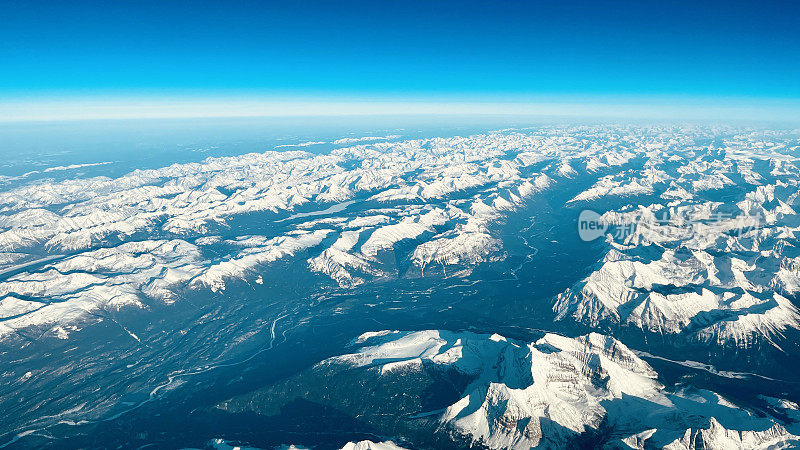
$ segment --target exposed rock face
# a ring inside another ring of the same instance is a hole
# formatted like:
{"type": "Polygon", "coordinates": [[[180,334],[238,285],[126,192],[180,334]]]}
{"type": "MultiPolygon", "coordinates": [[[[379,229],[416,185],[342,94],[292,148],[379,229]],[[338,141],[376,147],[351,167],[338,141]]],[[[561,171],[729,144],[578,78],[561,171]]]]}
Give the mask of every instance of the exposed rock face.
{"type": "Polygon", "coordinates": [[[799,439],[773,420],[759,418],[746,410],[739,408],[712,392],[693,389],[669,393],[657,380],[658,374],[632,351],[614,338],[594,333],[576,338],[548,334],[532,343],[515,342],[498,335],[482,335],[441,331],[371,333],[356,340],[359,345],[369,345],[355,353],[332,358],[319,365],[329,367],[357,367],[375,371],[379,377],[401,378],[410,373],[449,368],[469,375],[473,380],[464,392],[462,398],[439,413],[440,427],[456,435],[469,437],[474,443],[494,448],[562,448],[585,440],[595,445],[626,446],[637,448],[684,445],[693,447],[700,442],[708,448],[728,448],[735,443],[739,448],[787,446],[799,439]],[[720,425],[717,418],[742,427],[741,431],[727,430],[720,425]]]}
{"type": "Polygon", "coordinates": [[[644,167],[608,176],[570,201],[575,205],[588,205],[591,200],[636,196],[647,201],[607,211],[601,219],[612,228],[605,242],[606,254],[586,278],[558,296],[553,307],[560,319],[571,318],[592,326],[630,326],[652,333],[682,335],[701,341],[743,348],[765,342],[778,346],[786,330],[800,328],[800,315],[792,301],[800,292],[800,275],[798,259],[800,255],[800,218],[797,214],[800,181],[797,158],[761,148],[750,139],[742,136],[729,142],[724,152],[707,148],[696,148],[686,152],[646,151],[644,167]]]}
{"type": "Polygon", "coordinates": [[[558,297],[554,306],[559,319],[571,318],[593,326],[629,326],[655,333],[688,335],[706,342],[745,347],[757,341],[779,341],[785,330],[800,328],[800,315],[791,300],[800,293],[800,255],[798,240],[798,159],[776,135],[745,131],[714,147],[694,143],[718,136],[721,130],[697,128],[553,127],[534,131],[492,133],[462,137],[383,142],[375,137],[342,141],[341,145],[371,142],[317,154],[294,150],[247,154],[130,173],[115,179],[101,177],[26,185],[0,194],[0,270],[42,263],[45,270],[23,271],[0,283],[0,317],[0,338],[30,326],[56,330],[51,334],[63,336],[106,308],[139,307],[147,297],[174,301],[182,288],[222,290],[233,280],[257,281],[261,269],[280,260],[301,259],[310,271],[322,274],[348,289],[376,279],[441,272],[463,276],[482,263],[504,259],[504,238],[493,227],[538,194],[590,184],[560,208],[576,208],[632,201],[641,206],[614,207],[602,217],[619,228],[631,227],[630,233],[609,238],[606,255],[591,274],[558,297]],[[104,262],[108,251],[126,255],[134,245],[158,247],[164,240],[179,249],[164,262],[170,269],[162,274],[135,263],[123,278],[104,262]],[[259,214],[276,229],[264,234],[230,235],[226,230],[239,219],[259,214]],[[67,264],[75,283],[64,283],[58,269],[67,264]],[[98,288],[111,292],[97,296],[98,288]]]}
{"type": "Polygon", "coordinates": [[[726,429],[715,419],[711,417],[708,427],[703,429],[687,429],[683,437],[668,444],[664,448],[668,450],[691,450],[699,448],[712,450],[737,449],[767,449],[796,448],[800,443],[798,436],[794,436],[787,432],[785,428],[777,424],[764,431],[741,431],[726,429]]]}
{"type": "MultiPolygon", "coordinates": [[[[281,259],[302,259],[310,271],[324,274],[343,287],[353,287],[372,279],[402,276],[412,268],[422,274],[435,268],[468,273],[477,263],[502,258],[502,241],[490,231],[490,225],[524,204],[528,197],[548,189],[552,180],[541,172],[527,169],[532,164],[557,158],[563,150],[547,146],[547,136],[514,133],[371,144],[338,149],[322,156],[296,150],[206,159],[200,163],[178,164],[154,170],[137,170],[115,180],[103,177],[36,184],[0,193],[0,270],[24,269],[0,284],[0,314],[0,339],[28,326],[59,330],[62,337],[108,308],[141,307],[141,299],[154,296],[171,302],[182,288],[222,291],[233,280],[256,281],[260,269],[281,259]],[[276,231],[261,235],[229,235],[230,225],[257,214],[276,231]],[[403,267],[386,264],[385,254],[397,253],[403,267]],[[165,241],[177,251],[162,255],[158,250],[165,241]],[[47,270],[23,270],[42,263],[47,270]],[[133,253],[140,261],[121,261],[133,253]],[[112,257],[120,260],[115,266],[108,262],[112,257]]],[[[339,144],[361,143],[351,138],[339,144]]]]}

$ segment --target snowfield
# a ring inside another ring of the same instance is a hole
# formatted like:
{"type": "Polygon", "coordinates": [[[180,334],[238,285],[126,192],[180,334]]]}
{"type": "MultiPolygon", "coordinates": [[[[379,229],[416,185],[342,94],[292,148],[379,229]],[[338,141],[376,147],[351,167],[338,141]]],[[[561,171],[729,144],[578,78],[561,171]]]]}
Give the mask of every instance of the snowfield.
{"type": "Polygon", "coordinates": [[[346,289],[374,280],[437,273],[463,276],[479,265],[504,259],[504,239],[497,227],[535,198],[591,180],[591,184],[560,207],[576,209],[611,202],[603,217],[619,227],[637,225],[631,233],[608,239],[606,255],[588,275],[555,300],[556,317],[573,319],[593,326],[632,326],[652,333],[689,335],[705,342],[746,347],[762,339],[778,344],[786,329],[800,328],[800,315],[792,302],[800,291],[800,255],[797,244],[800,171],[794,147],[765,132],[742,130],[718,145],[696,144],[722,132],[716,129],[667,127],[552,127],[460,137],[393,141],[399,136],[348,138],[338,144],[359,144],[318,154],[294,150],[247,154],[133,172],[116,179],[101,177],[34,183],[0,193],[0,270],[9,273],[0,282],[0,339],[33,326],[45,335],[65,336],[65,326],[79,327],[81,321],[102,320],[105,310],[142,307],[149,301],[177,302],[183,289],[224,290],[230,281],[259,279],[261,269],[277,261],[303,258],[309,271],[325,276],[346,289]],[[237,232],[241,220],[261,220],[264,234],[237,232]]]}
{"type": "Polygon", "coordinates": [[[798,218],[800,175],[796,158],[765,151],[744,152],[754,144],[751,140],[741,137],[726,143],[728,154],[720,155],[718,151],[695,149],[677,155],[659,151],[646,153],[647,161],[641,170],[605,178],[570,202],[579,203],[606,196],[646,195],[640,204],[631,204],[604,212],[603,220],[623,233],[609,232],[604,258],[588,276],[556,299],[554,309],[561,319],[570,317],[595,327],[608,324],[630,326],[661,334],[681,334],[700,341],[749,348],[754,342],[766,341],[779,348],[779,342],[786,330],[800,328],[800,314],[791,299],[798,299],[800,275],[798,268],[800,222],[798,218]],[[725,190],[726,202],[716,200],[720,190],[725,190]],[[793,169],[776,173],[776,167],[793,169]]]}
{"type": "MultiPolygon", "coordinates": [[[[13,362],[0,374],[5,443],[36,443],[63,430],[75,437],[122,429],[116,418],[163,421],[194,415],[194,425],[220,423],[218,414],[245,414],[225,419],[269,420],[278,429],[316,425],[321,436],[330,431],[346,449],[388,449],[441,443],[494,448],[561,448],[599,442],[606,448],[784,448],[800,446],[795,367],[800,333],[800,142],[799,132],[705,126],[551,126],[442,138],[405,140],[396,135],[328,139],[328,153],[311,153],[320,140],[267,151],[131,172],[120,176],[24,180],[0,195],[0,352],[13,362]],[[604,233],[589,243],[579,239],[577,221],[584,209],[602,219],[604,233]],[[305,394],[310,399],[289,406],[319,413],[305,422],[279,409],[305,394]],[[180,399],[192,397],[207,404],[184,412],[180,399]]],[[[225,449],[231,437],[217,432],[202,437],[225,449]]]]}
{"type": "MultiPolygon", "coordinates": [[[[594,447],[694,449],[698,444],[706,448],[749,448],[753,449],[786,448],[800,444],[800,439],[775,420],[737,406],[714,392],[692,388],[668,391],[657,380],[658,374],[645,362],[623,344],[611,337],[594,333],[574,338],[548,334],[533,342],[520,342],[496,335],[428,330],[415,332],[382,331],[363,335],[354,341],[361,347],[356,353],[335,357],[320,363],[319,367],[340,367],[343,374],[354,367],[369,371],[378,377],[403,378],[414,372],[424,373],[454,369],[469,376],[472,381],[463,393],[462,398],[439,413],[440,426],[459,436],[466,436],[475,444],[496,448],[565,448],[577,443],[580,435],[595,432],[594,447]]],[[[384,386],[396,386],[395,382],[386,380],[384,386]]]]}

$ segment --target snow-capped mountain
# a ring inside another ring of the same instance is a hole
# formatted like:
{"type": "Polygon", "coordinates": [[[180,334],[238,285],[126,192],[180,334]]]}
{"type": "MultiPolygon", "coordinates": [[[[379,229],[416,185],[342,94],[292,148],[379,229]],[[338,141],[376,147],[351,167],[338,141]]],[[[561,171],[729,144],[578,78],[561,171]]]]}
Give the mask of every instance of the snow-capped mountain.
{"type": "MultiPolygon", "coordinates": [[[[800,439],[775,418],[737,406],[729,400],[711,391],[684,386],[668,389],[658,381],[658,375],[651,366],[615,338],[595,333],[572,338],[549,333],[532,342],[525,342],[494,335],[427,330],[417,332],[383,331],[366,333],[355,340],[356,352],[327,359],[310,370],[325,379],[334,380],[324,393],[317,396],[312,392],[271,390],[266,393],[235,398],[219,406],[230,411],[246,411],[296,395],[328,407],[343,407],[350,388],[368,386],[389,398],[405,398],[398,405],[412,403],[407,397],[417,395],[415,390],[402,391],[406,381],[423,384],[443,378],[464,386],[453,403],[442,402],[433,410],[403,410],[404,424],[399,433],[408,437],[427,420],[433,420],[436,429],[456,440],[465,439],[474,446],[493,448],[564,448],[591,442],[594,448],[786,448],[800,444],[800,439]]],[[[371,413],[351,404],[352,413],[369,421],[371,413]]],[[[306,377],[288,381],[288,385],[310,380],[306,377]]]]}
{"type": "MultiPolygon", "coordinates": [[[[0,304],[0,311],[10,319],[4,321],[0,333],[6,337],[25,327],[64,328],[91,318],[79,311],[89,311],[95,318],[108,308],[117,308],[124,303],[118,296],[96,296],[79,283],[67,289],[55,264],[71,264],[75,276],[91,277],[95,249],[108,247],[110,242],[160,242],[163,238],[192,251],[170,255],[179,271],[151,274],[133,265],[125,279],[104,277],[92,285],[106,284],[106,289],[124,289],[129,298],[124,304],[137,307],[133,297],[153,297],[138,279],[160,286],[224,289],[228,279],[257,279],[258,268],[279,259],[305,254],[310,270],[327,275],[342,286],[355,286],[367,279],[401,275],[409,270],[388,266],[382,254],[393,251],[398,244],[411,241],[415,246],[405,257],[421,274],[429,267],[468,269],[481,262],[502,258],[502,242],[489,231],[491,224],[524,203],[525,199],[548,188],[554,180],[542,172],[531,171],[531,166],[558,157],[562,150],[548,147],[549,137],[513,133],[361,145],[319,155],[298,151],[270,152],[223,158],[210,158],[201,163],[178,164],[156,170],[138,170],[118,179],[96,178],[37,184],[0,193],[0,248],[5,249],[2,268],[21,272],[0,284],[8,296],[24,295],[30,307],[21,308],[17,298],[0,304]],[[236,221],[255,214],[278,227],[274,234],[221,237],[236,221]],[[42,264],[55,270],[28,274],[23,268],[42,264]],[[205,255],[223,246],[230,252],[214,259],[205,255]],[[327,239],[334,240],[325,248],[306,253],[327,239]],[[30,292],[47,292],[47,301],[30,292]]],[[[159,290],[159,295],[169,297],[169,293],[159,290]]]]}
{"type": "Polygon", "coordinates": [[[223,290],[229,280],[258,278],[259,268],[285,258],[306,257],[309,270],[326,275],[345,288],[375,279],[438,272],[463,275],[476,265],[504,258],[503,241],[494,224],[507,218],[534,196],[575,185],[573,171],[599,176],[593,185],[571,198],[564,207],[592,206],[602,200],[645,198],[651,203],[607,211],[603,217],[621,227],[638,225],[633,232],[608,244],[609,251],[595,272],[559,297],[555,307],[559,317],[573,317],[588,324],[621,323],[653,332],[691,334],[707,341],[744,346],[755,339],[779,339],[784,329],[798,327],[798,312],[790,301],[800,288],[797,244],[798,169],[795,157],[782,146],[762,147],[754,135],[734,136],[721,149],[695,145],[693,141],[713,134],[713,130],[675,129],[552,128],[523,133],[509,132],[462,137],[376,143],[338,149],[327,154],[287,151],[208,159],[202,162],[136,171],[118,179],[96,178],[30,185],[0,193],[2,266],[16,274],[0,282],[3,337],[32,325],[62,336],[79,321],[95,318],[108,308],[139,307],[148,298],[171,300],[182,287],[223,290]],[[127,264],[124,277],[104,266],[108,251],[127,255],[132,245],[154,247],[166,240],[182,251],[170,254],[170,271],[160,261],[147,267],[127,264]],[[247,216],[272,223],[269,235],[235,234],[225,231],[247,216]],[[728,189],[736,206],[713,200],[728,189]],[[70,266],[67,282],[59,267],[70,266]],[[599,172],[625,166],[607,176],[599,172]],[[96,296],[96,289],[114,292],[96,296]]]}
{"type": "MultiPolygon", "coordinates": [[[[183,427],[175,417],[188,417],[184,438],[265,444],[296,443],[304,415],[319,420],[312,445],[334,435],[337,449],[349,441],[357,448],[397,443],[423,446],[553,447],[599,441],[612,448],[775,447],[794,445],[797,438],[796,337],[800,335],[800,170],[797,132],[722,126],[549,126],[426,139],[406,139],[394,134],[314,138],[272,150],[133,171],[120,176],[23,180],[0,192],[0,356],[11,362],[0,374],[0,443],[38,443],[52,434],[72,435],[77,446],[92,446],[83,438],[101,433],[110,439],[149,442],[136,428],[183,427]],[[602,223],[594,241],[583,242],[575,219],[592,212],[602,223]],[[350,355],[344,345],[355,335],[373,329],[474,330],[389,332],[363,335],[350,355]],[[273,428],[228,436],[224,431],[262,422],[273,428]],[[738,398],[733,383],[754,381],[752,389],[738,398]],[[181,395],[194,398],[191,409],[169,400],[181,395]],[[302,151],[328,142],[336,145],[325,152],[302,151]],[[290,403],[293,398],[314,398],[312,403],[290,403]]],[[[184,445],[185,439],[161,443],[165,447],[184,445]]]]}
{"type": "Polygon", "coordinates": [[[616,227],[616,232],[607,234],[606,254],[589,276],[558,297],[554,308],[560,318],[572,317],[593,326],[604,324],[621,324],[660,334],[682,334],[702,341],[746,347],[757,341],[767,341],[777,346],[785,330],[798,328],[798,310],[790,299],[796,299],[800,290],[800,273],[798,269],[800,218],[796,213],[800,183],[796,158],[771,151],[752,151],[747,140],[740,138],[726,143],[725,153],[712,149],[696,149],[680,152],[649,152],[643,168],[605,178],[597,185],[575,197],[573,203],[614,196],[646,195],[643,203],[610,210],[603,215],[603,221],[616,227]],[[776,171],[776,167],[792,169],[776,171]]]}

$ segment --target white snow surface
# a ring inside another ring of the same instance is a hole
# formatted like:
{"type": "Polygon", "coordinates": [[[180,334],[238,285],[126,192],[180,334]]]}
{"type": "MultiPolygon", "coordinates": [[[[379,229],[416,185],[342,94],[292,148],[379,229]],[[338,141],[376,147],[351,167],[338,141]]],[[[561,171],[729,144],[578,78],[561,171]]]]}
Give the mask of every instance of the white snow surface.
{"type": "Polygon", "coordinates": [[[502,243],[490,230],[492,224],[524,204],[525,199],[550,187],[547,176],[535,171],[523,177],[519,169],[527,162],[513,158],[521,151],[541,159],[556,158],[560,151],[549,147],[544,136],[515,133],[391,142],[400,136],[348,138],[336,143],[380,142],[337,149],[327,154],[313,154],[297,150],[273,151],[218,158],[148,170],[138,170],[118,178],[100,177],[37,182],[0,193],[0,270],[19,272],[0,281],[0,339],[31,326],[47,334],[49,329],[63,337],[83,323],[101,320],[109,308],[141,307],[151,300],[176,301],[184,289],[225,290],[230,281],[264,282],[260,270],[282,259],[305,258],[308,269],[326,275],[342,287],[353,287],[375,278],[402,276],[385,256],[403,246],[411,267],[423,271],[457,265],[463,274],[480,262],[502,258],[502,243]],[[241,218],[260,214],[261,220],[278,224],[276,230],[260,235],[231,236],[227,230],[241,218]],[[227,248],[225,255],[210,257],[206,249],[227,248]]]}
{"type": "Polygon", "coordinates": [[[442,427],[491,448],[563,448],[575,443],[576,436],[601,429],[606,431],[604,439],[609,446],[639,448],[650,447],[684,448],[702,438],[707,448],[784,448],[798,444],[798,437],[773,420],[740,408],[713,392],[691,388],[675,392],[667,391],[657,380],[658,374],[625,345],[611,337],[594,333],[574,338],[549,333],[532,343],[511,340],[497,334],[491,335],[433,330],[412,332],[384,331],[366,333],[353,341],[361,347],[357,352],[328,359],[319,365],[358,367],[373,371],[380,377],[402,377],[409,371],[454,369],[472,377],[472,381],[457,402],[437,413],[442,427]]]}
{"type": "Polygon", "coordinates": [[[30,327],[61,336],[83,322],[101,320],[107,310],[142,307],[151,301],[178,302],[186,289],[224,290],[231,282],[264,283],[263,270],[282,261],[299,259],[306,268],[347,289],[376,279],[430,275],[465,276],[477,265],[501,261],[506,255],[501,228],[506,218],[523,211],[533,198],[544,198],[580,182],[585,186],[563,208],[596,207],[600,202],[637,203],[606,211],[603,217],[616,224],[641,223],[633,234],[607,242],[605,255],[583,280],[555,299],[556,315],[590,324],[638,327],[650,332],[687,335],[722,345],[748,346],[762,339],[779,345],[786,330],[800,327],[800,316],[790,300],[800,292],[800,257],[797,253],[800,168],[789,147],[767,132],[741,130],[723,143],[724,150],[694,143],[720,135],[713,127],[551,127],[446,138],[399,140],[399,136],[348,137],[341,145],[352,144],[321,155],[297,150],[244,154],[133,172],[117,178],[98,177],[36,182],[0,192],[0,275],[0,310],[0,339],[30,327]],[[261,220],[266,226],[233,236],[240,220],[261,220]],[[691,218],[694,224],[657,221],[666,211],[691,218]],[[713,197],[731,187],[743,190],[724,203],[713,197]]]}
{"type": "Polygon", "coordinates": [[[723,144],[724,152],[701,146],[689,146],[680,151],[649,151],[640,155],[645,161],[642,167],[606,176],[570,200],[569,204],[590,206],[591,201],[634,196],[637,203],[612,208],[603,214],[603,220],[615,228],[606,235],[605,254],[583,279],[557,297],[553,307],[559,319],[571,318],[592,326],[628,326],[659,334],[684,335],[691,339],[726,346],[749,347],[762,341],[779,348],[786,330],[800,328],[800,315],[792,300],[800,293],[799,226],[797,211],[799,205],[800,174],[797,157],[764,149],[761,135],[755,132],[741,134],[723,144]]]}

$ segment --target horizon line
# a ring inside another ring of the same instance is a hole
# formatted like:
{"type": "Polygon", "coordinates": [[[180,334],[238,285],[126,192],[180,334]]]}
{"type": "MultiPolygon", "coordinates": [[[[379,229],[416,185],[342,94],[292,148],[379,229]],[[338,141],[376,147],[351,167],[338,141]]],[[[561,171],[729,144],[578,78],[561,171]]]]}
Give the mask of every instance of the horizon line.
{"type": "Polygon", "coordinates": [[[84,97],[18,98],[0,103],[0,123],[144,119],[256,118],[263,117],[320,117],[388,115],[492,115],[631,119],[784,122],[800,122],[800,101],[789,99],[718,98],[683,96],[529,96],[507,96],[488,99],[447,97],[359,97],[333,96],[321,97],[301,96],[297,97],[279,96],[264,97],[252,96],[173,96],[84,97]]]}

